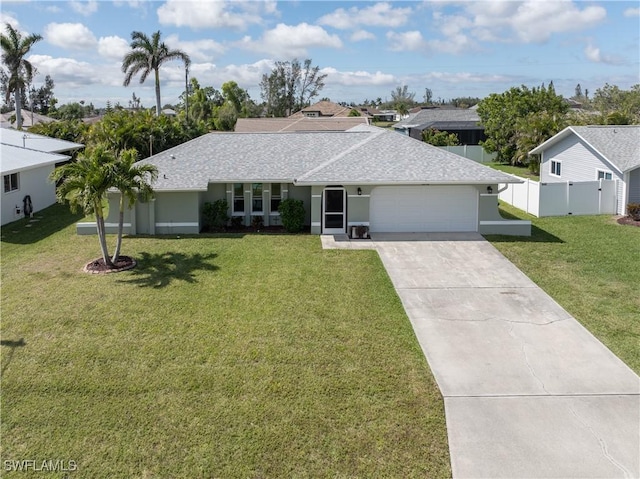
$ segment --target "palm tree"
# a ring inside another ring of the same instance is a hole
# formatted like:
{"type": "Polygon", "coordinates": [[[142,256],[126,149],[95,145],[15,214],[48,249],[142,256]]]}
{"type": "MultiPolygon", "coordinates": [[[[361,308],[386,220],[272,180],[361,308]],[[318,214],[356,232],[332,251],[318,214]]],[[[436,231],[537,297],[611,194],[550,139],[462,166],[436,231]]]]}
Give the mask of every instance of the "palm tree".
{"type": "Polygon", "coordinates": [[[114,185],[113,178],[113,164],[115,160],[113,153],[102,146],[97,146],[79,155],[76,161],[58,167],[51,173],[51,179],[56,182],[60,182],[56,190],[57,202],[64,203],[68,202],[73,213],[81,209],[84,214],[94,214],[96,218],[97,228],[104,263],[109,267],[114,267],[109,256],[106,241],[105,218],[105,204],[107,197],[107,190],[114,185]]]}
{"type": "Polygon", "coordinates": [[[171,60],[180,59],[184,61],[186,67],[190,66],[190,57],[183,51],[176,49],[170,50],[165,43],[160,41],[161,33],[160,31],[153,33],[151,39],[145,34],[141,32],[135,31],[131,33],[132,40],[130,44],[131,50],[124,56],[122,66],[122,71],[125,75],[124,86],[128,86],[134,76],[140,73],[140,83],[144,83],[149,74],[153,71],[155,76],[156,110],[156,116],[160,115],[161,108],[159,70],[161,65],[166,62],[171,60]]]}
{"type": "Polygon", "coordinates": [[[118,232],[116,246],[112,261],[115,265],[119,257],[122,241],[124,216],[125,202],[131,209],[139,197],[142,201],[146,201],[153,196],[153,190],[151,185],[157,178],[157,169],[154,165],[148,164],[144,164],[136,165],[137,153],[136,149],[128,149],[121,152],[117,160],[113,165],[112,176],[113,174],[113,186],[119,190],[120,194],[118,232]]]}
{"type": "Polygon", "coordinates": [[[8,102],[12,91],[15,96],[15,102],[17,129],[21,129],[22,125],[21,104],[22,92],[26,85],[30,83],[33,77],[33,68],[30,62],[24,58],[30,50],[33,44],[41,40],[42,36],[37,34],[33,34],[23,37],[21,33],[8,23],[5,24],[6,34],[0,34],[0,43],[2,50],[2,61],[9,71],[8,87],[6,93],[6,101],[8,102]]]}

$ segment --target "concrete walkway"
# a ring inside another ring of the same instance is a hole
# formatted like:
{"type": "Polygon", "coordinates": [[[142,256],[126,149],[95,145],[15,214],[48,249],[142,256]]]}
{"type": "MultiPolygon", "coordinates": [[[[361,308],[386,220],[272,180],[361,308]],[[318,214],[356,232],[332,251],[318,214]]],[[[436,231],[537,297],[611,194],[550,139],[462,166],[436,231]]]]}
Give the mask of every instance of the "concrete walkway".
{"type": "Polygon", "coordinates": [[[322,236],[323,247],[352,249],[373,248],[377,250],[400,297],[444,398],[453,474],[454,478],[640,478],[640,378],[489,243],[478,234],[415,234],[411,235],[373,234],[373,240],[350,240],[346,237],[322,236]]]}

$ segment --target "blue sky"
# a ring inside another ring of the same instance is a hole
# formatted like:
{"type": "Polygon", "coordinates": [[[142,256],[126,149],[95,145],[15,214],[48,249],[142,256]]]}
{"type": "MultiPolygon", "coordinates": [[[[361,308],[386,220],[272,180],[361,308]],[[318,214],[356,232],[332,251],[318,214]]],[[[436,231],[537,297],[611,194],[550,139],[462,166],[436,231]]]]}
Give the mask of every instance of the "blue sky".
{"type": "MultiPolygon", "coordinates": [[[[261,102],[259,84],[262,75],[270,71],[275,61],[310,58],[328,75],[322,95],[335,101],[360,102],[366,99],[389,98],[394,87],[406,84],[421,100],[426,87],[432,90],[434,99],[467,96],[483,97],[519,85],[536,86],[553,80],[557,92],[570,97],[577,83],[592,93],[607,82],[626,89],[640,81],[640,2],[612,1],[533,0],[519,1],[398,1],[382,2],[304,1],[193,1],[181,0],[152,1],[132,0],[104,1],[2,1],[0,15],[3,26],[7,21],[24,33],[40,33],[44,39],[33,47],[29,58],[39,72],[33,83],[39,87],[48,73],[55,82],[54,92],[60,104],[83,100],[103,107],[107,100],[126,106],[134,92],[148,108],[155,104],[152,78],[140,86],[136,77],[129,87],[122,86],[121,58],[127,52],[132,30],[150,34],[158,30],[169,47],[185,50],[192,58],[190,73],[203,85],[218,88],[226,81],[233,80],[248,90],[254,100],[261,102]]],[[[162,103],[175,103],[184,88],[184,66],[179,62],[170,62],[161,69],[162,103]]]]}

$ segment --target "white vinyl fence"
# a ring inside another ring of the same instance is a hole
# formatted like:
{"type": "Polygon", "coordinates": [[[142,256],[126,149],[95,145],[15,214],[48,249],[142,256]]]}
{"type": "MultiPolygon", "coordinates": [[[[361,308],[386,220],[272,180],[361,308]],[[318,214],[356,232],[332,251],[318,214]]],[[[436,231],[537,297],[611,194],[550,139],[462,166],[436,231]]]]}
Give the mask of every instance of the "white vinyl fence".
{"type": "Polygon", "coordinates": [[[450,146],[438,147],[440,148],[466,158],[470,159],[479,163],[490,163],[497,157],[497,153],[488,153],[479,145],[459,145],[455,146],[450,146]]]}
{"type": "Polygon", "coordinates": [[[617,180],[602,180],[579,182],[565,182],[543,183],[515,176],[525,182],[518,184],[500,185],[499,199],[504,201],[537,217],[575,215],[615,214],[617,209],[616,198],[617,180]]]}

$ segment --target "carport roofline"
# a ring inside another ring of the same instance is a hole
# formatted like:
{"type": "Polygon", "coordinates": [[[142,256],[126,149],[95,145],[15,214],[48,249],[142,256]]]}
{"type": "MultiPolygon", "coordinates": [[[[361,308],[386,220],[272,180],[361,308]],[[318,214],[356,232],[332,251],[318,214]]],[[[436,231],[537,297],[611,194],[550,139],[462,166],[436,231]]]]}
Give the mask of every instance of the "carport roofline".
{"type": "Polygon", "coordinates": [[[468,185],[489,185],[509,183],[523,183],[524,181],[519,179],[515,179],[507,181],[495,179],[467,181],[408,181],[379,181],[375,182],[367,181],[298,181],[294,180],[293,184],[296,186],[322,186],[339,184],[343,186],[377,186],[400,185],[440,186],[447,185],[457,186],[468,185]]]}

